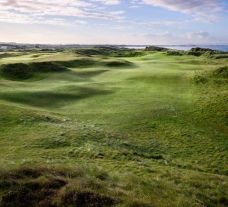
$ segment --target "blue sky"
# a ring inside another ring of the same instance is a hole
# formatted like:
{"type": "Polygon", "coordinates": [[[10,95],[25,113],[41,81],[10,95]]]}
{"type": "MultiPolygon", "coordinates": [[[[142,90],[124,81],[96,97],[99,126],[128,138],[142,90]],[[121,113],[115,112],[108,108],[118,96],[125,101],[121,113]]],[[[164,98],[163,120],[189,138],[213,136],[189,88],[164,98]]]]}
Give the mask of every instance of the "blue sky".
{"type": "Polygon", "coordinates": [[[70,43],[91,44],[221,44],[228,43],[228,0],[35,0],[0,0],[0,42],[44,43],[57,43],[66,44],[70,43]]]}

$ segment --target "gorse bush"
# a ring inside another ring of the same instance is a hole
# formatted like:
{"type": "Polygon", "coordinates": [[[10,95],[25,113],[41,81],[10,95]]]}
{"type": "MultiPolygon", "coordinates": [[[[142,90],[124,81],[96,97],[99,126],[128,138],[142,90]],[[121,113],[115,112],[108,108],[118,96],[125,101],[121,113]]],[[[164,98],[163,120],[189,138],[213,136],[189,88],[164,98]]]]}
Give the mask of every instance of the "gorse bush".
{"type": "Polygon", "coordinates": [[[196,47],[197,48],[193,48],[187,52],[187,55],[199,56],[204,55],[208,57],[214,55],[217,51],[210,49],[206,48],[202,48],[196,47]]]}
{"type": "Polygon", "coordinates": [[[183,54],[183,52],[175,50],[170,50],[166,52],[167,55],[174,56],[182,56],[183,54]]]}

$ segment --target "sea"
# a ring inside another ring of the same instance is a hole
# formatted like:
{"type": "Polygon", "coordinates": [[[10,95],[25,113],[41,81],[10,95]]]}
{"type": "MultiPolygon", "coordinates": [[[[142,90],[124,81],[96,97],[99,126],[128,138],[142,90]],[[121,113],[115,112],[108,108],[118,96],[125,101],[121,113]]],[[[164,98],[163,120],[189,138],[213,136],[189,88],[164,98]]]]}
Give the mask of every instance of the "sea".
{"type": "MultiPolygon", "coordinates": [[[[211,49],[216,50],[227,52],[228,52],[228,44],[226,45],[153,45],[155,46],[167,48],[172,49],[181,50],[186,51],[191,49],[192,48],[198,47],[203,48],[207,48],[211,49]]],[[[125,48],[134,49],[144,49],[148,46],[146,45],[127,45],[129,46],[125,46],[125,48]]]]}

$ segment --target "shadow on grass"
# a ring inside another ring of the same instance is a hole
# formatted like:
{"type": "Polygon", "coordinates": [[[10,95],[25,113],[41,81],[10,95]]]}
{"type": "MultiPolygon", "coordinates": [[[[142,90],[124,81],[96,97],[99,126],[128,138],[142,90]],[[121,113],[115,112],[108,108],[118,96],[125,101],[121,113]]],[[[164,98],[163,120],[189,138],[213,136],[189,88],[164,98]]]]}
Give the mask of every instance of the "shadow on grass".
{"type": "Polygon", "coordinates": [[[74,74],[83,78],[91,78],[98,75],[102,74],[109,71],[110,70],[98,70],[88,71],[82,70],[84,71],[78,71],[76,72],[75,70],[74,74]]]}
{"type": "Polygon", "coordinates": [[[70,68],[73,68],[78,67],[76,68],[90,67],[95,65],[99,63],[100,62],[89,58],[80,58],[82,59],[78,59],[67,61],[56,61],[57,64],[70,68]]]}
{"type": "Polygon", "coordinates": [[[113,92],[114,91],[96,88],[86,87],[82,87],[68,86],[70,87],[66,87],[59,91],[52,91],[24,92],[0,93],[0,99],[1,99],[12,102],[24,104],[33,106],[38,107],[52,108],[53,107],[60,107],[70,103],[94,96],[98,96],[107,95],[113,92]]]}

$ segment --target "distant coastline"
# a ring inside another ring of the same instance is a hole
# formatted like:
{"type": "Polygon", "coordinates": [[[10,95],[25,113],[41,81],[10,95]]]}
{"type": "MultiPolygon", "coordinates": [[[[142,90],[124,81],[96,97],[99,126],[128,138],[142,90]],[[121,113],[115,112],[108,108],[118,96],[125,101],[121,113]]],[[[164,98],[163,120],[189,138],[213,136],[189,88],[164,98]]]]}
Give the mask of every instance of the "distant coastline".
{"type": "Polygon", "coordinates": [[[31,49],[35,48],[46,49],[53,49],[82,48],[101,47],[115,47],[120,48],[139,49],[144,49],[149,46],[154,46],[172,49],[181,50],[186,51],[196,47],[214,49],[212,50],[217,50],[225,52],[228,52],[228,44],[224,44],[216,45],[215,44],[211,45],[196,45],[192,44],[184,45],[152,45],[154,44],[148,45],[127,45],[103,44],[54,44],[36,44],[24,43],[20,43],[8,42],[10,43],[4,42],[0,42],[0,51],[4,50],[17,49],[31,49]]]}
{"type": "MultiPolygon", "coordinates": [[[[228,45],[155,45],[155,46],[167,48],[172,49],[181,50],[186,51],[192,49],[190,48],[198,47],[203,48],[207,48],[211,49],[216,50],[227,52],[228,52],[228,45]]],[[[128,45],[130,46],[125,46],[126,48],[135,49],[143,49],[147,47],[146,45],[128,45]]]]}

